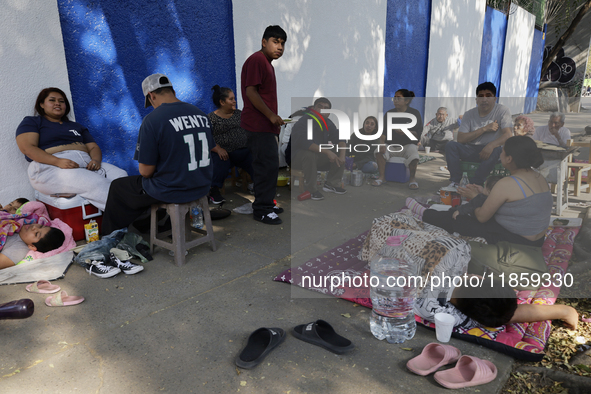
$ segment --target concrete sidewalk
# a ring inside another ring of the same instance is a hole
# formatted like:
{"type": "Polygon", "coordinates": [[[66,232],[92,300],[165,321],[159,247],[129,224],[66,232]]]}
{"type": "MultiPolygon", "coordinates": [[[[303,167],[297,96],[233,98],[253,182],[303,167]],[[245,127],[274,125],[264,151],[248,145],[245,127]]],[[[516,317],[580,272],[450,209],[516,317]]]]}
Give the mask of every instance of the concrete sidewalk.
{"type": "MultiPolygon", "coordinates": [[[[369,229],[373,218],[398,210],[408,196],[422,196],[436,193],[441,186],[447,185],[447,173],[438,169],[446,164],[440,154],[433,154],[437,159],[420,165],[418,171],[419,191],[410,191],[405,184],[387,183],[378,189],[369,185],[348,188],[348,193],[342,196],[326,193],[326,200],[300,202],[291,198],[288,187],[278,188],[278,201],[285,209],[283,226],[270,226],[256,222],[248,215],[233,214],[228,218],[214,223],[218,252],[212,252],[207,243],[191,250],[184,267],[176,267],[166,251],[158,251],[140,274],[103,279],[88,275],[81,267],[73,265],[64,279],[56,282],[70,294],[84,296],[87,301],[75,307],[51,308],[44,305],[44,295],[26,293],[24,285],[1,286],[0,291],[2,302],[30,297],[36,304],[36,312],[29,320],[0,320],[0,340],[4,345],[0,360],[0,392],[5,393],[192,393],[408,393],[413,392],[450,393],[430,377],[419,377],[405,369],[407,360],[417,355],[426,344],[435,340],[434,331],[419,326],[414,339],[402,345],[393,345],[374,339],[369,330],[369,310],[346,301],[325,297],[271,279],[292,265],[298,265],[369,229]],[[236,370],[234,361],[250,333],[261,326],[282,328],[288,331],[286,340],[254,370],[236,370]],[[289,333],[294,326],[323,318],[357,345],[350,355],[339,356],[296,339],[289,333]]],[[[497,379],[489,384],[464,390],[468,392],[498,393],[509,376],[513,362],[512,357],[466,342],[452,339],[450,343],[468,354],[493,361],[499,370],[497,379]]],[[[228,193],[226,208],[234,208],[248,201],[243,196],[228,193]]],[[[564,216],[576,216],[585,211],[584,207],[571,207],[564,216]]],[[[532,114],[537,126],[547,122],[547,114],[532,114]]],[[[580,118],[580,132],[590,122],[588,113],[580,118]]],[[[591,201],[590,195],[583,193],[575,202],[591,201]]]]}

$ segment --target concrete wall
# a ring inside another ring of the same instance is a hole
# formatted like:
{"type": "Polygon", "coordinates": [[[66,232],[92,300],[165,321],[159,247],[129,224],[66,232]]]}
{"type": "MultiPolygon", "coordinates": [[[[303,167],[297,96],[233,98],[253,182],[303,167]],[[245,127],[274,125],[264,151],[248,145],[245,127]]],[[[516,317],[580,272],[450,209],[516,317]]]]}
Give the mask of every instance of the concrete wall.
{"type": "Polygon", "coordinates": [[[499,102],[510,108],[512,114],[524,113],[525,99],[527,92],[528,80],[531,57],[531,48],[534,34],[535,16],[518,6],[516,11],[510,15],[507,28],[507,37],[505,43],[500,91],[501,92],[499,102]]]}
{"type": "Polygon", "coordinates": [[[459,0],[451,2],[446,0],[432,0],[432,7],[430,25],[429,58],[426,92],[427,101],[426,106],[427,118],[425,122],[434,117],[438,107],[443,106],[447,107],[449,115],[456,116],[473,106],[473,100],[456,99],[474,96],[474,92],[478,83],[481,52],[483,36],[486,5],[485,0],[459,0]]]}
{"type": "Polygon", "coordinates": [[[104,160],[125,169],[131,174],[138,174],[137,163],[132,159],[142,118],[153,109],[145,109],[141,83],[146,76],[158,72],[166,74],[172,82],[178,97],[182,100],[196,105],[206,112],[214,109],[211,99],[211,86],[216,85],[235,87],[232,18],[232,5],[230,0],[226,0],[210,3],[198,0],[148,2],[141,0],[128,0],[124,2],[117,0],[58,0],[73,100],[77,110],[77,121],[88,127],[102,150],[104,160]]]}
{"type": "Polygon", "coordinates": [[[395,92],[400,89],[412,90],[417,98],[412,102],[411,106],[417,109],[424,115],[424,99],[426,92],[430,22],[431,18],[431,0],[410,1],[403,3],[393,0],[389,0],[387,10],[386,48],[384,86],[384,112],[394,107],[392,102],[389,98],[394,97],[395,92]]]}
{"type": "Polygon", "coordinates": [[[536,106],[539,89],[544,49],[546,33],[535,28],[533,38],[529,73],[525,105],[524,108],[524,113],[530,113],[536,110],[536,106]]]}
{"type": "Polygon", "coordinates": [[[2,92],[10,95],[10,99],[5,101],[0,122],[0,155],[2,162],[0,166],[0,203],[4,205],[18,197],[33,198],[33,190],[29,183],[26,171],[28,166],[15,141],[15,131],[24,116],[33,115],[35,99],[41,89],[51,86],[58,86],[70,96],[70,92],[63,43],[56,0],[4,0],[2,4],[2,10],[0,28],[0,53],[2,57],[0,64],[0,87],[2,92]]]}
{"type": "MultiPolygon", "coordinates": [[[[501,85],[501,79],[503,59],[507,29],[507,16],[501,12],[497,10],[487,6],[485,18],[481,54],[478,84],[485,82],[491,82],[499,89],[501,85]]],[[[499,90],[497,94],[502,94],[499,90]]]]}
{"type": "MultiPolygon", "coordinates": [[[[26,175],[27,165],[14,142],[14,131],[24,116],[31,115],[34,100],[41,87],[57,86],[66,91],[72,102],[77,121],[88,126],[104,153],[104,159],[137,174],[137,164],[131,160],[141,119],[151,110],[143,108],[141,81],[150,73],[163,72],[169,75],[181,99],[198,105],[207,112],[213,110],[210,87],[216,84],[233,88],[237,92],[239,108],[243,105],[239,90],[241,69],[245,59],[259,49],[263,31],[269,24],[280,24],[288,33],[285,55],[274,63],[278,84],[279,114],[286,117],[293,112],[292,102],[299,97],[304,105],[311,104],[313,97],[328,96],[350,114],[357,112],[361,120],[393,107],[390,99],[399,88],[413,89],[417,97],[412,105],[425,115],[425,95],[435,98],[425,117],[430,119],[444,96],[456,96],[461,100],[450,107],[450,115],[456,116],[474,105],[474,90],[483,75],[499,73],[499,54],[484,53],[488,47],[498,50],[503,34],[485,23],[485,0],[419,0],[415,1],[375,0],[310,1],[230,0],[211,2],[200,0],[130,1],[104,0],[4,0],[0,47],[3,59],[0,69],[0,84],[13,94],[0,124],[4,131],[0,143],[4,165],[0,166],[0,202],[5,203],[18,196],[33,197],[26,175]]],[[[515,91],[515,86],[528,86],[533,32],[530,16],[519,12],[515,25],[507,34],[513,41],[506,45],[501,93],[526,95],[515,91]],[[514,75],[506,74],[507,69],[514,71],[514,75]]]]}

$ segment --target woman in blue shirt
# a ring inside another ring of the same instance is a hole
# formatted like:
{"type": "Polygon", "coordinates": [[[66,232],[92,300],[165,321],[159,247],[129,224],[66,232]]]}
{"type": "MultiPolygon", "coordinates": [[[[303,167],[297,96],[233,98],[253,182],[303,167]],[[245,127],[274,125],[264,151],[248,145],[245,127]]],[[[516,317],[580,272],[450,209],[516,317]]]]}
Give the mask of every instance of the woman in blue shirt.
{"type": "Polygon", "coordinates": [[[33,188],[44,194],[65,193],[79,194],[98,208],[104,210],[110,184],[112,180],[127,175],[126,171],[102,161],[102,152],[87,128],[74,121],[69,121],[70,104],[64,92],[56,87],[43,89],[39,94],[35,104],[35,111],[38,116],[26,116],[16,130],[16,140],[19,148],[30,163],[28,170],[29,179],[33,188]]]}

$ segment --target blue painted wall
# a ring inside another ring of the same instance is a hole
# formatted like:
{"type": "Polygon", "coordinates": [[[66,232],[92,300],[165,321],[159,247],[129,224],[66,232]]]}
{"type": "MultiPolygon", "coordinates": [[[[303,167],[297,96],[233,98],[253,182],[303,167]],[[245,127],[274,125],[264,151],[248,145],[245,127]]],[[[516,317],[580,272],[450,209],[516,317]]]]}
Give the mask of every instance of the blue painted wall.
{"type": "Polygon", "coordinates": [[[527,91],[524,109],[524,113],[531,113],[536,109],[541,73],[545,43],[545,33],[535,28],[534,33],[528,81],[527,91]]]}
{"type": "Polygon", "coordinates": [[[497,97],[500,93],[502,68],[506,34],[508,21],[506,15],[499,11],[487,6],[485,18],[481,54],[478,84],[485,82],[492,82],[497,88],[497,97]]]}
{"type": "MultiPolygon", "coordinates": [[[[384,98],[393,97],[396,91],[402,88],[412,90],[417,98],[410,105],[419,110],[424,118],[424,99],[426,88],[428,57],[431,10],[431,0],[417,0],[410,2],[404,2],[392,0],[387,1],[385,55],[384,98]]],[[[384,112],[392,108],[394,103],[389,99],[384,99],[384,112]]]]}
{"type": "Polygon", "coordinates": [[[132,0],[58,0],[59,12],[76,120],[89,128],[103,152],[104,160],[125,169],[131,174],[138,174],[137,163],[132,160],[141,121],[153,108],[145,109],[141,83],[146,76],[158,72],[169,75],[179,99],[195,104],[207,113],[213,109],[210,89],[215,84],[236,88],[232,6],[231,0],[208,1],[204,0],[162,0],[158,1],[132,0]]]}

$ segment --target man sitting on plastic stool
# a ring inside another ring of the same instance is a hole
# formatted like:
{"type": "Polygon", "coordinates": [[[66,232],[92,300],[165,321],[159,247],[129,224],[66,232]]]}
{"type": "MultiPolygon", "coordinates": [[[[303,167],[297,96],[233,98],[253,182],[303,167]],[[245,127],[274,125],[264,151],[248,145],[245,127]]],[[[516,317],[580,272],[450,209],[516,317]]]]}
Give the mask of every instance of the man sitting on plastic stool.
{"type": "Polygon", "coordinates": [[[210,157],[210,150],[215,144],[212,137],[208,116],[198,108],[190,104],[178,100],[169,78],[162,74],[152,74],[142,81],[142,88],[145,99],[145,107],[153,106],[154,110],[145,117],[140,128],[135,158],[139,163],[139,171],[141,175],[119,178],[116,183],[111,183],[103,219],[103,234],[109,234],[115,230],[127,227],[154,203],[186,203],[197,200],[209,192],[213,173],[210,157]]]}

